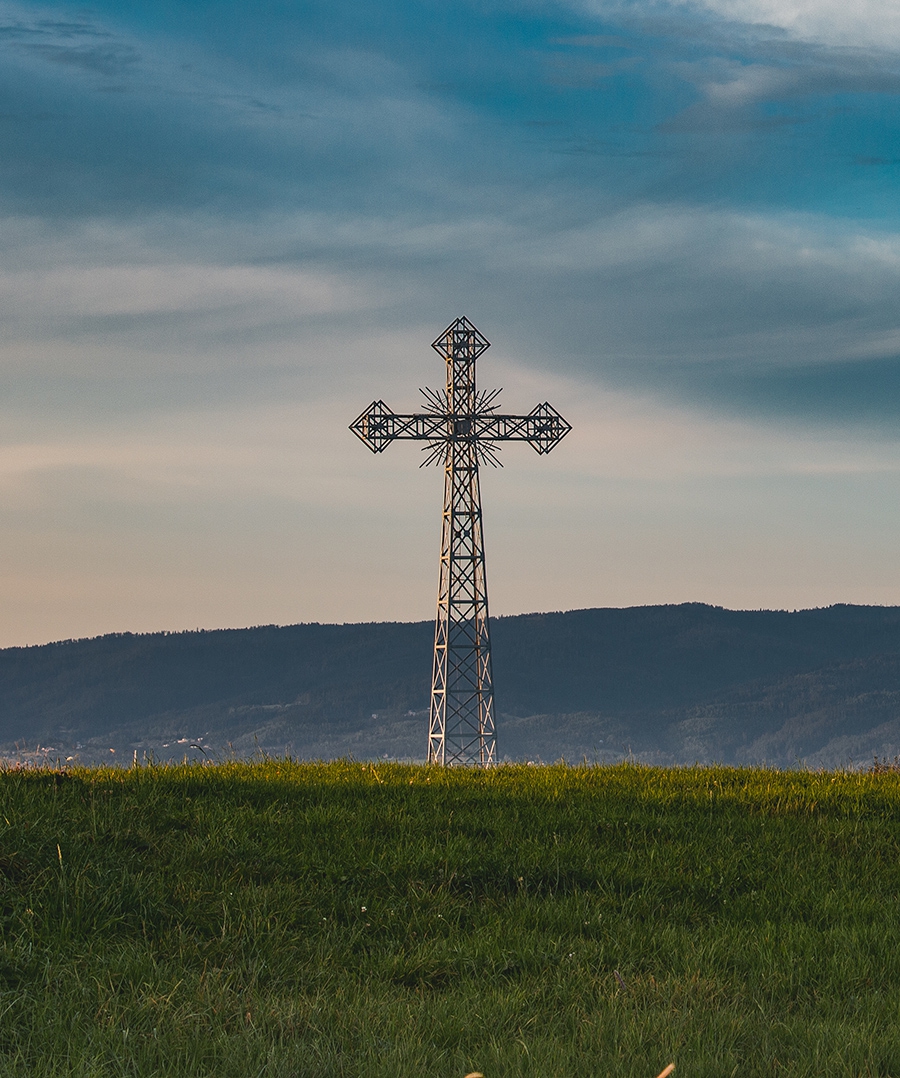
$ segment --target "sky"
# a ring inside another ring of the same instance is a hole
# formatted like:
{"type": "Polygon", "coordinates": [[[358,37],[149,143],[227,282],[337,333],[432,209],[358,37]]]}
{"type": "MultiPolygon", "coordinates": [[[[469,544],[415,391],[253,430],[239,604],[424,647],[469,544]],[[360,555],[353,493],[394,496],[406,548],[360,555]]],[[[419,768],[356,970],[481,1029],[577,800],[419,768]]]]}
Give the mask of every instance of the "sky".
{"type": "Polygon", "coordinates": [[[430,343],[455,317],[466,315],[492,343],[477,365],[481,388],[502,387],[502,410],[520,413],[547,399],[574,427],[549,457],[513,443],[481,478],[492,614],[694,601],[747,609],[900,603],[900,0],[385,0],[103,1],[89,6],[0,0],[0,647],[101,634],[305,622],[417,620],[434,616],[443,476],[408,442],[373,456],[346,427],[376,397],[402,413],[419,407],[418,387],[442,385],[444,370],[430,343]]]}

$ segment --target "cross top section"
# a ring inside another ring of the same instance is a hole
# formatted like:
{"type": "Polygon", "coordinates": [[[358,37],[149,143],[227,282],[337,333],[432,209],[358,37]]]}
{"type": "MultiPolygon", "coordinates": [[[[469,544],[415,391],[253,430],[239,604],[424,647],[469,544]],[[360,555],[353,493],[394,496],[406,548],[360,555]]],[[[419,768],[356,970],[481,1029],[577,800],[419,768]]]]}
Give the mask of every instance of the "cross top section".
{"type": "Polygon", "coordinates": [[[421,389],[425,402],[425,411],[403,414],[394,413],[382,400],[375,401],[350,425],[350,429],[375,453],[380,453],[394,440],[416,440],[426,442],[424,464],[445,464],[453,447],[465,443],[471,446],[479,461],[499,466],[497,442],[526,441],[540,454],[548,454],[572,428],[548,402],[543,402],[526,415],[505,414],[497,412],[500,389],[479,393],[476,388],[475,361],[491,344],[466,317],[459,317],[433,341],[432,347],[445,358],[447,367],[446,384],[444,391],[421,389]]]}
{"type": "Polygon", "coordinates": [[[464,317],[459,317],[439,335],[432,344],[432,348],[440,354],[446,357],[467,355],[473,362],[490,346],[490,342],[464,317]]]}

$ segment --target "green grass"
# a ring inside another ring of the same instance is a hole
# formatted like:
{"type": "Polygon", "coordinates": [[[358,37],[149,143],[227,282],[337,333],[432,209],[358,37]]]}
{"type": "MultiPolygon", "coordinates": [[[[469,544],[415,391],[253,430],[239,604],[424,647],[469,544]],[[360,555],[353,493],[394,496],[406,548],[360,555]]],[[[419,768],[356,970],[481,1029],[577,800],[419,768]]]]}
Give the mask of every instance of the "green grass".
{"type": "Polygon", "coordinates": [[[366,1076],[544,1076],[652,1078],[672,1059],[681,1078],[791,1075],[900,1076],[900,774],[813,773],[726,769],[505,767],[489,772],[346,763],[308,765],[273,761],[254,764],[0,773],[0,1076],[366,1076]]]}

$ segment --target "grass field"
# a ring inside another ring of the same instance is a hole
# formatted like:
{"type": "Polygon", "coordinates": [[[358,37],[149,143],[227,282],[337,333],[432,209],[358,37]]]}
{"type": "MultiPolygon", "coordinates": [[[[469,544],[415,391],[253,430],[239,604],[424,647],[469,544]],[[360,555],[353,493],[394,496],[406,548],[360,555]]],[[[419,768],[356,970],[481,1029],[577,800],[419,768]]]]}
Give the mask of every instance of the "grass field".
{"type": "Polygon", "coordinates": [[[900,774],[813,773],[723,769],[508,767],[486,772],[340,762],[317,765],[272,761],[254,764],[0,773],[0,1076],[335,1076],[459,1078],[476,1069],[489,1078],[510,1076],[654,1078],[668,1061],[677,1063],[676,1078],[775,1076],[900,1076],[900,774]]]}

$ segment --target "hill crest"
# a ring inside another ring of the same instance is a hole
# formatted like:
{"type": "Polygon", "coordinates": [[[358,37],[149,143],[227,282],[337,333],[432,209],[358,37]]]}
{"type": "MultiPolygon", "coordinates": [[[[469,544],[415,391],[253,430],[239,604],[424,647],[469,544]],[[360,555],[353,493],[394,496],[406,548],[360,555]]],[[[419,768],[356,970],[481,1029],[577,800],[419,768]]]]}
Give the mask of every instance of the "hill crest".
{"type": "MultiPolygon", "coordinates": [[[[491,619],[501,758],[640,759],[664,763],[721,762],[834,767],[900,753],[900,608],[843,604],[795,611],[733,610],[701,603],[521,614],[491,619]]],[[[431,621],[276,626],[149,633],[123,633],[0,650],[0,748],[7,756],[36,750],[86,762],[149,753],[153,755],[287,753],[300,757],[420,758],[424,752],[433,632],[431,621]]]]}

